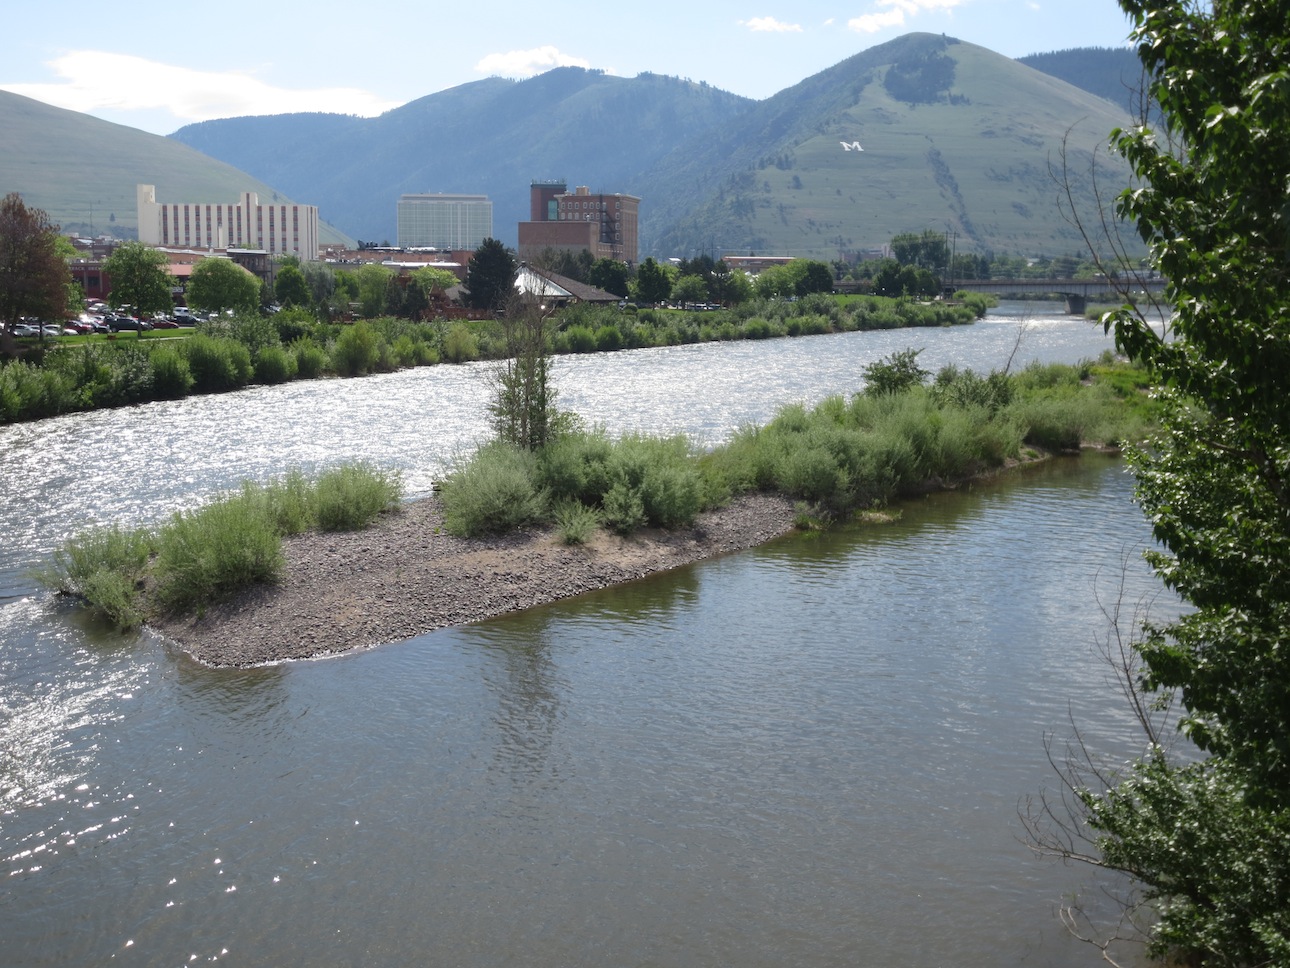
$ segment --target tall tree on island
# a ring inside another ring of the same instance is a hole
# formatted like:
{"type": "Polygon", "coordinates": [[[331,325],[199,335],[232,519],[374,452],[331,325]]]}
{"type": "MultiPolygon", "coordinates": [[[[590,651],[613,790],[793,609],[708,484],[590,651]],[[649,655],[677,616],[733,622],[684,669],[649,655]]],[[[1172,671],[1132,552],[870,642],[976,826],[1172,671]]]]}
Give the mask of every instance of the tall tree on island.
{"type": "Polygon", "coordinates": [[[60,247],[59,226],[50,224],[47,214],[41,209],[27,207],[20,194],[10,193],[0,200],[0,326],[11,330],[24,315],[50,321],[62,320],[67,312],[68,267],[60,247]]]}
{"type": "Polygon", "coordinates": [[[1129,305],[1104,317],[1122,349],[1149,368],[1168,409],[1154,441],[1131,455],[1139,499],[1160,545],[1147,556],[1162,582],[1189,606],[1178,620],[1145,624],[1129,652],[1124,677],[1147,735],[1146,751],[1114,777],[1092,765],[1067,775],[1093,850],[1078,850],[1079,826],[1066,826],[1062,853],[1131,874],[1154,911],[1146,929],[1153,954],[1190,965],[1290,965],[1290,392],[1290,69],[1290,0],[1239,3],[1180,0],[1119,0],[1134,23],[1132,35],[1163,125],[1114,131],[1111,144],[1130,162],[1138,183],[1118,196],[1117,209],[1148,244],[1152,266],[1164,276],[1173,316],[1167,329],[1129,305]],[[1166,699],[1178,703],[1178,726],[1195,748],[1171,755],[1169,727],[1160,728],[1157,711],[1166,699]]]}

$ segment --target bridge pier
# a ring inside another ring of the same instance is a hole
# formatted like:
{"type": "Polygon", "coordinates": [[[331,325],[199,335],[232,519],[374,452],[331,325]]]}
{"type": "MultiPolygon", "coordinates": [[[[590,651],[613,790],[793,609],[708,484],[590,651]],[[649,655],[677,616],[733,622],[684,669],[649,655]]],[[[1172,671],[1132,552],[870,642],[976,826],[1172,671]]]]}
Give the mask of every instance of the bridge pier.
{"type": "Polygon", "coordinates": [[[1087,298],[1085,295],[1072,293],[1064,293],[1067,310],[1067,314],[1084,316],[1087,305],[1087,298]]]}

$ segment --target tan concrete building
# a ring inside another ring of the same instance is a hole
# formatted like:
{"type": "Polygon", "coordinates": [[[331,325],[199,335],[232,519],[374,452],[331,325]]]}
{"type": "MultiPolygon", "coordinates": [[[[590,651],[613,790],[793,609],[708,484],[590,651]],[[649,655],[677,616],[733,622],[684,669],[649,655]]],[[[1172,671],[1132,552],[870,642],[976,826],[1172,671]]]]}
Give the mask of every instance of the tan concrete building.
{"type": "Polygon", "coordinates": [[[231,248],[263,250],[271,256],[290,254],[307,261],[317,260],[319,252],[319,222],[317,206],[280,203],[261,206],[256,192],[243,192],[238,203],[157,203],[154,185],[136,185],[139,241],[153,246],[200,249],[223,252],[231,248]]]}

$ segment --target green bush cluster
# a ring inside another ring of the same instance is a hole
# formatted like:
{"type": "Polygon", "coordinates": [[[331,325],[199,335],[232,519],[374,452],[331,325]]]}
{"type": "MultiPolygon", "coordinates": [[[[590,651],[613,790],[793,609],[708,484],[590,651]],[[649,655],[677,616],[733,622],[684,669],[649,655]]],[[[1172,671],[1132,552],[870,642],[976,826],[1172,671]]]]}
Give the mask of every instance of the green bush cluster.
{"type": "MultiPolygon", "coordinates": [[[[11,362],[0,368],[0,423],[24,421],[75,411],[232,390],[254,383],[270,384],[335,375],[351,377],[418,366],[503,358],[508,354],[500,324],[494,320],[421,323],[392,317],[366,319],[350,324],[318,322],[306,311],[295,307],[268,317],[255,313],[218,317],[184,338],[144,338],[61,347],[36,362],[11,362]]],[[[729,310],[699,312],[649,309],[628,312],[615,306],[580,304],[563,308],[551,330],[549,350],[554,353],[588,353],[705,342],[804,336],[864,329],[956,325],[970,322],[986,312],[984,299],[966,299],[966,304],[920,303],[905,298],[839,297],[818,293],[796,299],[756,299],[729,310]]]]}
{"type": "Polygon", "coordinates": [[[351,326],[318,324],[302,310],[290,310],[270,318],[256,313],[221,318],[201,324],[196,332],[169,339],[151,333],[149,338],[80,343],[47,351],[40,360],[10,361],[0,367],[0,424],[30,420],[71,412],[226,391],[256,383],[271,384],[330,375],[357,376],[437,363],[441,355],[442,333],[434,326],[396,319],[366,320],[351,326]]]}
{"type": "MultiPolygon", "coordinates": [[[[969,369],[944,368],[929,385],[911,349],[878,363],[893,375],[879,391],[831,397],[811,409],[799,404],[783,407],[766,426],[741,429],[729,443],[706,454],[695,454],[684,437],[654,438],[634,434],[612,441],[602,430],[565,432],[532,455],[494,442],[458,464],[442,486],[447,526],[455,534],[476,535],[554,521],[563,533],[577,506],[594,513],[596,522],[624,534],[646,526],[676,527],[691,523],[700,511],[748,490],[776,491],[800,499],[824,518],[974,477],[1020,456],[1023,444],[1056,452],[1089,443],[1110,444],[1142,436],[1146,425],[1138,414],[1120,402],[1115,387],[1126,380],[1084,383],[1091,366],[1034,366],[1013,375],[994,373],[982,378],[969,369]]],[[[1110,373],[1125,369],[1107,364],[1110,373]]]]}
{"type": "Polygon", "coordinates": [[[656,438],[636,434],[612,441],[602,430],[578,430],[561,435],[534,454],[502,443],[490,443],[454,468],[441,487],[446,526],[453,534],[470,535],[503,532],[514,528],[554,521],[557,509],[566,520],[574,517],[573,506],[583,507],[596,521],[624,534],[645,526],[676,527],[691,523],[707,501],[710,490],[685,437],[656,438]]]}
{"type": "Polygon", "coordinates": [[[222,494],[201,508],[176,513],[158,529],[124,529],[116,524],[77,535],[55,553],[52,564],[35,576],[46,587],[81,598],[115,626],[125,629],[137,627],[153,609],[175,613],[198,610],[254,584],[276,582],[283,566],[282,537],[313,529],[326,531],[357,530],[369,525],[378,515],[396,507],[403,493],[399,476],[361,463],[330,469],[311,482],[297,469],[264,485],[244,483],[238,490],[222,494]]]}

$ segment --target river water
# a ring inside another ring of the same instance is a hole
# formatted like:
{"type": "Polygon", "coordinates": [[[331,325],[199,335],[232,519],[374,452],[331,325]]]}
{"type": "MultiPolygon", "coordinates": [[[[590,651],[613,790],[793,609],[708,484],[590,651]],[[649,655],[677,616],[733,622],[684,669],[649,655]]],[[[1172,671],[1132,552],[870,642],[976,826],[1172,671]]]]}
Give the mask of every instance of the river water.
{"type": "MultiPolygon", "coordinates": [[[[106,520],[153,521],[245,479],[358,458],[401,470],[414,497],[483,436],[484,368],[443,366],[359,380],[296,384],[0,428],[8,495],[0,519],[0,963],[19,966],[117,964],[584,966],[1085,965],[1097,952],[1067,937],[1054,913],[1070,891],[1112,885],[1033,856],[1022,842],[1018,802],[1054,782],[1043,738],[1069,735],[1072,716],[1096,748],[1121,756],[1134,752],[1134,731],[1098,657],[1102,600],[1148,594],[1154,586],[1137,557],[1148,535],[1122,464],[1104,457],[1058,461],[985,485],[908,504],[896,523],[781,541],[593,595],[340,658],[247,670],[206,670],[153,636],[113,636],[39,589],[28,575],[69,535],[106,520]]],[[[562,405],[614,431],[679,431],[711,444],[785,403],[858,390],[863,365],[912,345],[930,370],[950,361],[985,371],[1009,359],[1025,317],[1018,358],[1076,362],[1111,345],[1096,326],[1010,307],[971,327],[710,345],[558,360],[562,405]]]]}

